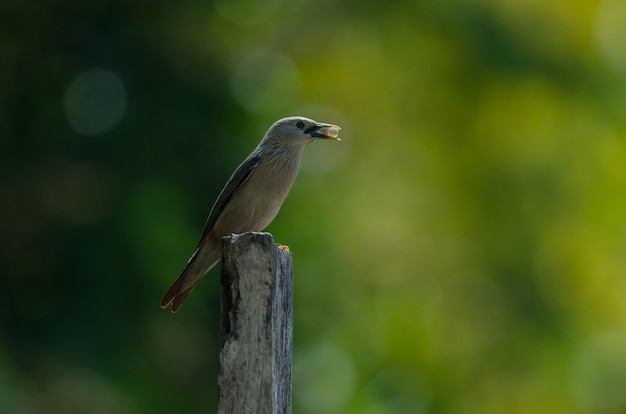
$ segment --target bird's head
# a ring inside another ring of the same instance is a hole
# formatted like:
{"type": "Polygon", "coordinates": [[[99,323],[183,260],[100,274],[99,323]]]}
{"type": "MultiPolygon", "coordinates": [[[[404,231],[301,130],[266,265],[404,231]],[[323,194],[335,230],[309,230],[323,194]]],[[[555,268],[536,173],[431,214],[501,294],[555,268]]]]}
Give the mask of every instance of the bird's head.
{"type": "Polygon", "coordinates": [[[266,135],[264,140],[269,144],[290,145],[299,145],[303,146],[318,139],[341,140],[338,136],[340,127],[331,124],[319,123],[313,120],[303,117],[295,116],[282,119],[276,122],[271,126],[266,135]]]}

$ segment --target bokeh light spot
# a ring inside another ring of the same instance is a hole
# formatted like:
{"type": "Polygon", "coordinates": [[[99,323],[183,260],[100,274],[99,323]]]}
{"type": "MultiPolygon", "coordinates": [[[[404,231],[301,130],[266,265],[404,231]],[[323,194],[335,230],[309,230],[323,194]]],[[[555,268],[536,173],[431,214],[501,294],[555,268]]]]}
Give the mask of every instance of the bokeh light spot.
{"type": "Polygon", "coordinates": [[[65,111],[68,122],[77,133],[84,135],[98,135],[109,131],[117,125],[123,116],[126,109],[126,89],[120,77],[112,71],[103,69],[91,69],[77,75],[67,88],[65,96],[65,111]]]}
{"type": "Polygon", "coordinates": [[[597,44],[604,58],[614,68],[626,76],[626,3],[622,0],[604,0],[598,10],[596,17],[596,22],[595,31],[597,44]]]}
{"type": "Polygon", "coordinates": [[[341,349],[331,344],[322,344],[299,353],[294,363],[294,397],[297,403],[304,412],[316,413],[341,412],[354,390],[356,375],[354,365],[348,354],[341,349]]]}
{"type": "Polygon", "coordinates": [[[300,78],[297,68],[290,58],[284,54],[274,50],[262,50],[253,52],[241,59],[234,69],[232,74],[231,83],[233,95],[240,104],[249,111],[256,113],[269,113],[280,112],[291,103],[299,89],[300,83],[300,78]]]}
{"type": "Polygon", "coordinates": [[[574,360],[571,379],[571,394],[581,408],[590,412],[596,412],[600,410],[613,410],[626,407],[626,337],[618,333],[611,332],[595,337],[583,346],[574,360]]]}

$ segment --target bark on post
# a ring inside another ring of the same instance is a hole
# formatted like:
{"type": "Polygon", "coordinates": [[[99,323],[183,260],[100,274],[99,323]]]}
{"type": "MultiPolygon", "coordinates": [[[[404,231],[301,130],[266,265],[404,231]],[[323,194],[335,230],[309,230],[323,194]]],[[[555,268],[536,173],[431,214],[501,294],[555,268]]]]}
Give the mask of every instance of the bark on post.
{"type": "Polygon", "coordinates": [[[290,253],[277,247],[270,233],[246,233],[224,237],[223,243],[220,338],[218,414],[291,414],[291,372],[293,305],[293,285],[292,262],[290,253]]]}

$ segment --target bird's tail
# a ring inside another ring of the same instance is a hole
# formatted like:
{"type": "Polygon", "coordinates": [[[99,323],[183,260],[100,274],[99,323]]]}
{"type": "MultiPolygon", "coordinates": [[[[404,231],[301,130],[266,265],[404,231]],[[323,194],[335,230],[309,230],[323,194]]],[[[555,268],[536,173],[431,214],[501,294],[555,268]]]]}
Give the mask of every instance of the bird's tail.
{"type": "Polygon", "coordinates": [[[185,290],[181,290],[182,285],[185,281],[186,274],[184,271],[176,280],[171,286],[165,294],[160,303],[161,308],[166,309],[171,303],[171,312],[174,313],[178,311],[184,301],[191,292],[195,286],[196,282],[189,288],[185,290]]]}
{"type": "Polygon", "coordinates": [[[171,312],[174,313],[178,311],[187,297],[191,292],[197,283],[219,260],[221,252],[202,246],[194,253],[187,265],[175,281],[167,291],[163,297],[160,303],[161,308],[166,309],[171,303],[171,312]]]}

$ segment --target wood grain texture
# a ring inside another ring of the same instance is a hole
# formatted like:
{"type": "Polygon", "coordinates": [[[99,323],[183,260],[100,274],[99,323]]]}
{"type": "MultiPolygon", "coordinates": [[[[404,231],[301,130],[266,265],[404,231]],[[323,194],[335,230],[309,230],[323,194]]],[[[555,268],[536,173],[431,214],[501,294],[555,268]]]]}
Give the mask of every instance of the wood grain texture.
{"type": "Polygon", "coordinates": [[[271,234],[252,232],[224,237],[221,280],[222,285],[221,304],[219,375],[218,379],[219,393],[219,414],[291,414],[291,370],[293,307],[293,285],[292,262],[290,253],[277,247],[271,234]]]}

